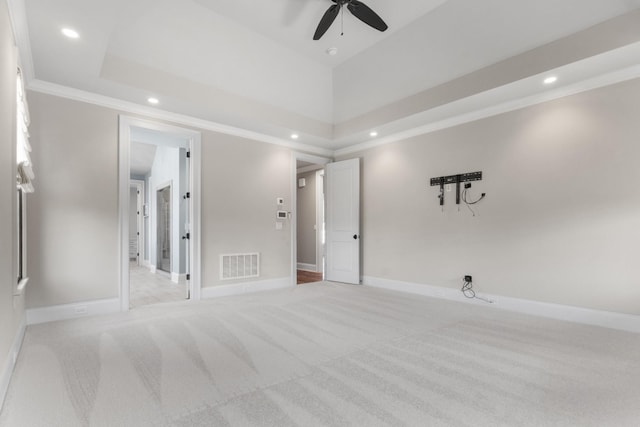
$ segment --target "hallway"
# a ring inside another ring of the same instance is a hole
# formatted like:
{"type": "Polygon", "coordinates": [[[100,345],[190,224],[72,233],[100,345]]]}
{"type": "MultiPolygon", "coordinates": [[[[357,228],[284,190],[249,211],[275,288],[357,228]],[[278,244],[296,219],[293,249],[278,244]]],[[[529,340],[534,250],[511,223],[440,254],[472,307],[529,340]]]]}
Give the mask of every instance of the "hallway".
{"type": "Polygon", "coordinates": [[[153,274],[145,267],[139,266],[135,263],[130,263],[130,309],[142,306],[160,303],[181,301],[186,299],[186,285],[173,283],[168,276],[160,272],[153,274]]]}

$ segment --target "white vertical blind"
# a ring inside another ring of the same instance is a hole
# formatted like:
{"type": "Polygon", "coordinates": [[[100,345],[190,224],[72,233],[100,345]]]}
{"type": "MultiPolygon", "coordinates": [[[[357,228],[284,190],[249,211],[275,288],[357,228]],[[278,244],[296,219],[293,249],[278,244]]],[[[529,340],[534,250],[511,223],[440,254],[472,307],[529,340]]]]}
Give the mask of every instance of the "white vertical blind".
{"type": "Polygon", "coordinates": [[[17,76],[17,186],[25,192],[29,193],[35,191],[32,182],[35,178],[30,157],[31,147],[29,143],[29,134],[28,129],[30,121],[28,106],[26,99],[25,89],[22,74],[20,69],[18,69],[17,76]]]}

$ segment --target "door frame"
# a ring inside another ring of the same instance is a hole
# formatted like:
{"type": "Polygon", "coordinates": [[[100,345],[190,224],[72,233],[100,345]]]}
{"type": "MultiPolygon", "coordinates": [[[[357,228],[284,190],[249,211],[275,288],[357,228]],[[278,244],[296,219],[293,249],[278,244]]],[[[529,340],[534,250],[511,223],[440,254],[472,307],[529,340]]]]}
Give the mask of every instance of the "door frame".
{"type": "Polygon", "coordinates": [[[324,169],[316,171],[316,272],[323,273],[324,278],[324,264],[323,262],[324,258],[322,236],[325,231],[325,221],[326,209],[324,195],[324,169]]]}
{"type": "Polygon", "coordinates": [[[201,132],[167,124],[125,115],[119,115],[119,181],[118,188],[119,210],[119,268],[120,276],[119,297],[121,311],[129,311],[129,293],[130,289],[129,276],[128,247],[129,217],[129,199],[131,128],[135,127],[178,135],[188,140],[190,155],[189,180],[191,207],[189,214],[190,233],[189,246],[189,270],[190,278],[189,283],[190,301],[198,301],[201,297],[201,146],[202,137],[201,132]]]}
{"type": "Polygon", "coordinates": [[[134,179],[130,179],[130,187],[135,187],[139,193],[137,197],[137,208],[139,213],[137,217],[139,234],[138,239],[138,266],[144,266],[144,261],[146,253],[145,246],[146,242],[145,238],[146,238],[144,227],[144,217],[145,183],[143,180],[134,179]]]}
{"type": "Polygon", "coordinates": [[[154,186],[154,199],[155,206],[150,210],[156,214],[152,216],[152,225],[154,230],[155,240],[155,271],[161,271],[168,274],[175,283],[179,282],[173,280],[173,269],[174,265],[173,260],[173,256],[174,244],[173,239],[174,235],[173,218],[174,213],[173,204],[174,191],[173,184],[173,180],[169,180],[158,184],[154,186]],[[169,189],[170,210],[171,216],[169,226],[170,230],[169,234],[170,244],[170,264],[169,271],[158,268],[159,260],[158,253],[159,255],[158,232],[159,219],[158,202],[158,192],[166,188],[169,189]]]}
{"type": "Polygon", "coordinates": [[[291,234],[291,279],[293,287],[297,285],[297,161],[300,160],[320,165],[325,165],[332,162],[334,159],[297,152],[292,152],[291,181],[291,234]]]}

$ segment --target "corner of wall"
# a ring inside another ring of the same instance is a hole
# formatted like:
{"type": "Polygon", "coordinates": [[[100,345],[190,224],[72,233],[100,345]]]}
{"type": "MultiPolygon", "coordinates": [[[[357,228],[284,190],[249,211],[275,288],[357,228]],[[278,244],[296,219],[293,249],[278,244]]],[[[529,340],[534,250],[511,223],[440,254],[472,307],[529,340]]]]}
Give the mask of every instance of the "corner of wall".
{"type": "Polygon", "coordinates": [[[26,319],[26,314],[23,314],[21,322],[9,351],[7,358],[0,374],[0,410],[2,409],[6,396],[12,375],[14,371],[18,356],[19,355],[24,338],[27,324],[26,319]]]}

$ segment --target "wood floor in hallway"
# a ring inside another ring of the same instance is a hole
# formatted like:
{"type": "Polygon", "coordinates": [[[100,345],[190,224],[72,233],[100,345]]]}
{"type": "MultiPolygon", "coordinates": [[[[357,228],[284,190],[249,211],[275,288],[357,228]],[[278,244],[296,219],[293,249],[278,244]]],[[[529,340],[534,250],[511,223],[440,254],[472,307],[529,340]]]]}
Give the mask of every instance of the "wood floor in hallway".
{"type": "Polygon", "coordinates": [[[323,280],[323,276],[322,273],[318,273],[301,270],[297,270],[297,284],[311,283],[315,282],[319,282],[323,280]]]}

